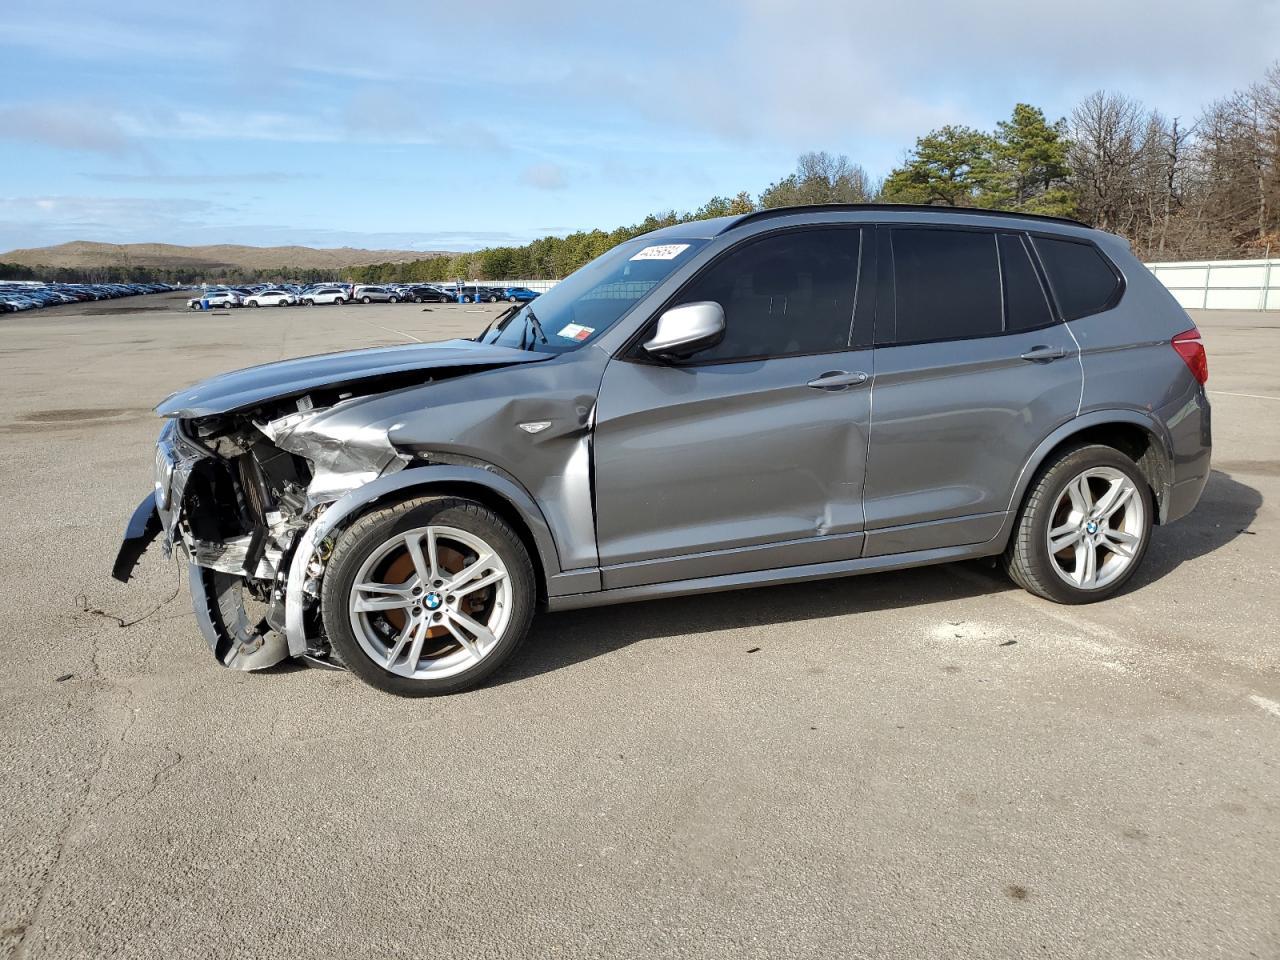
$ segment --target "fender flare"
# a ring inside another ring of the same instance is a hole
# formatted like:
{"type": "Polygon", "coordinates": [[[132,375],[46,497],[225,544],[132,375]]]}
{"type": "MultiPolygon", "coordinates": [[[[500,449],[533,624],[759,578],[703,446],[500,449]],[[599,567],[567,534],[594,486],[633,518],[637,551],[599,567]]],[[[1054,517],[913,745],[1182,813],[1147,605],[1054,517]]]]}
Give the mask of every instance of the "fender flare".
{"type": "Polygon", "coordinates": [[[285,602],[285,630],[290,656],[302,656],[308,645],[304,613],[304,589],[306,571],[317,545],[354,515],[361,513],[377,502],[402,492],[453,483],[466,483],[483,486],[510,503],[518,512],[532,535],[539,556],[531,558],[541,565],[548,583],[561,572],[558,553],[553,537],[540,508],[524,488],[497,473],[478,466],[454,465],[430,465],[406,469],[380,477],[346,494],[330,505],[321,516],[302,532],[292,554],[287,580],[285,602]]]}
{"type": "MultiPolygon", "coordinates": [[[[1017,479],[1006,510],[1006,518],[997,536],[1002,543],[1006,541],[1016,520],[1018,509],[1033,479],[1052,450],[1075,435],[1093,427],[1121,424],[1141,427],[1156,439],[1158,452],[1163,462],[1166,478],[1173,460],[1171,439],[1159,421],[1142,411],[1130,408],[1115,408],[1091,411],[1071,419],[1060,425],[1040,442],[1024,465],[1017,479]]],[[[1157,491],[1162,502],[1165,491],[1157,491]]],[[[1168,486],[1167,478],[1163,485],[1168,486]]]]}

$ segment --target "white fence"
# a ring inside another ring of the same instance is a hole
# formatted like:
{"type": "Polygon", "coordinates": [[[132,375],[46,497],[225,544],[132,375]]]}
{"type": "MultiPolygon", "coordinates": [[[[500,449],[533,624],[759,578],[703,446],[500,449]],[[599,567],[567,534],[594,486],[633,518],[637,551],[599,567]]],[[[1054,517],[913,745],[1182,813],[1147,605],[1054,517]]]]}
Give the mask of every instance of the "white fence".
{"type": "MultiPolygon", "coordinates": [[[[476,285],[494,288],[515,287],[524,287],[538,293],[545,293],[557,284],[559,280],[505,279],[500,280],[468,280],[465,285],[476,285]]],[[[445,286],[452,286],[452,281],[441,284],[445,286]]]]}
{"type": "Polygon", "coordinates": [[[1185,308],[1251,310],[1280,310],[1280,259],[1265,260],[1213,261],[1158,263],[1146,265],[1185,308]]]}

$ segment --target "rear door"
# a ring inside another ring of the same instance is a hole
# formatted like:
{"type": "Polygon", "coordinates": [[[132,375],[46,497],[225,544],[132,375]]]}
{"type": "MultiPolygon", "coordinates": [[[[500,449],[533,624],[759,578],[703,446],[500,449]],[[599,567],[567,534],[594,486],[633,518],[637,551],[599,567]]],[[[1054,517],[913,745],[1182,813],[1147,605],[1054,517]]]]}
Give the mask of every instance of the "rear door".
{"type": "Polygon", "coordinates": [[[597,536],[605,588],[610,588],[851,558],[860,554],[863,522],[861,497],[869,415],[871,314],[874,308],[873,252],[862,240],[864,229],[852,226],[789,230],[747,240],[711,263],[667,305],[712,300],[725,308],[727,332],[722,343],[681,364],[654,363],[637,350],[608,364],[599,393],[594,441],[597,536]]]}
{"type": "Polygon", "coordinates": [[[876,325],[874,406],[865,490],[867,538],[865,555],[871,556],[982,542],[996,535],[1004,519],[1017,477],[1033,450],[1052,430],[1078,413],[1083,373],[1076,343],[1051,306],[1039,266],[1027,238],[1017,231],[913,226],[878,227],[881,284],[876,325]]]}

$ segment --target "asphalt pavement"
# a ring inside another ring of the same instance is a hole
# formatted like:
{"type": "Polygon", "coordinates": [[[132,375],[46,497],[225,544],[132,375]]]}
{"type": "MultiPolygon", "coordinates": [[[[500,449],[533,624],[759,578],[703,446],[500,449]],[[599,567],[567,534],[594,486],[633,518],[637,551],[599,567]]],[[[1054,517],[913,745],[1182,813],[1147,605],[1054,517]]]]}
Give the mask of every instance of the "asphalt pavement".
{"type": "Polygon", "coordinates": [[[1216,468],[1195,514],[1156,533],[1144,567],[1124,594],[1092,607],[1064,608],[1028,596],[982,562],[543,616],[517,659],[483,689],[448,698],[406,702],[377,692],[344,673],[292,667],[250,676],[220,669],[198,635],[178,568],[152,550],[127,588],[107,576],[125,519],[150,486],[155,403],[174,389],[229,368],[328,350],[476,333],[498,308],[400,305],[276,308],[190,315],[177,297],[149,296],[0,317],[0,480],[5,548],[0,558],[0,955],[19,957],[710,957],[1278,958],[1280,941],[1280,314],[1198,312],[1210,355],[1216,468]]]}

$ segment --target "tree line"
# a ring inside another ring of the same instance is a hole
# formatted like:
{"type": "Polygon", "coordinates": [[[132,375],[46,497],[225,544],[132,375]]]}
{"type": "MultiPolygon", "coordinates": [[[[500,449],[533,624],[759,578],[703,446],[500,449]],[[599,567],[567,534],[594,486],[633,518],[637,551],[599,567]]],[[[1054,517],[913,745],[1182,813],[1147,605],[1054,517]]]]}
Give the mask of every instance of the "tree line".
{"type": "Polygon", "coordinates": [[[1141,260],[1265,258],[1280,255],[1280,65],[1277,61],[1258,82],[1209,104],[1194,118],[1167,117],[1120,93],[1100,91],[1085,98],[1068,116],[1051,122],[1036,106],[1020,103],[991,132],[950,124],[919,137],[900,165],[878,183],[850,158],[817,151],[800,156],[796,169],[755,195],[715,196],[695,211],[655,213],[631,226],[544,237],[522,246],[507,246],[402,263],[379,264],[345,270],[347,278],[363,282],[562,277],[616,244],[657,228],[703,218],[798,204],[881,202],[975,207],[1071,217],[1129,238],[1141,260]]]}

